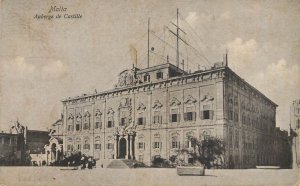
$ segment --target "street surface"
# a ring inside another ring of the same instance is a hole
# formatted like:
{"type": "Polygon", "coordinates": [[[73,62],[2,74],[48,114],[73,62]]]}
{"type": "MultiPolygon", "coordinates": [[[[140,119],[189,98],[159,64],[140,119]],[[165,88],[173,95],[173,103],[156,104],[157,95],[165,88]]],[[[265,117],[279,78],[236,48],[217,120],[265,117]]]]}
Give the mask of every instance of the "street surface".
{"type": "Polygon", "coordinates": [[[126,186],[139,186],[143,185],[158,186],[172,186],[179,185],[186,186],[191,185],[195,186],[204,185],[226,185],[230,186],[235,185],[276,185],[280,186],[289,185],[300,185],[296,183],[299,176],[298,170],[285,169],[277,170],[247,169],[237,170],[206,170],[206,176],[178,176],[176,173],[176,169],[156,168],[121,169],[108,169],[97,167],[96,169],[88,170],[61,170],[63,167],[0,167],[0,186],[21,186],[33,185],[52,186],[56,185],[69,186],[75,186],[80,185],[84,186],[95,185],[115,186],[119,185],[126,186]]]}

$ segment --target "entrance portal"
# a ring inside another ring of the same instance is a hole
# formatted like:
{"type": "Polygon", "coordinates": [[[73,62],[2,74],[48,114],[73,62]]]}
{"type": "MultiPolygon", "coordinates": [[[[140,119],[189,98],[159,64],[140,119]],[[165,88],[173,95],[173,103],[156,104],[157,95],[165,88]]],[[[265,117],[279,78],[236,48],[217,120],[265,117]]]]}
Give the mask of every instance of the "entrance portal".
{"type": "Polygon", "coordinates": [[[119,142],[119,157],[120,159],[124,159],[126,155],[126,139],[122,138],[121,138],[119,142]]]}

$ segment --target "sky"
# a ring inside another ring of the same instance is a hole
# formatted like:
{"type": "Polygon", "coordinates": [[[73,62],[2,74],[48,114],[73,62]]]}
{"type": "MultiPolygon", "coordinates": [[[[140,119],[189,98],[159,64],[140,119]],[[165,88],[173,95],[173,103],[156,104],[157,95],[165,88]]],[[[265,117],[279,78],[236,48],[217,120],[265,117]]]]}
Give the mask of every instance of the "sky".
{"type": "MultiPolygon", "coordinates": [[[[300,99],[300,23],[300,0],[279,1],[255,0],[236,1],[232,0],[190,0],[180,1],[166,0],[162,1],[130,0],[119,1],[115,0],[109,1],[100,0],[74,1],[36,1],[0,0],[0,130],[7,130],[13,121],[18,120],[30,129],[45,130],[60,117],[62,110],[61,100],[66,98],[94,92],[95,88],[99,92],[113,88],[119,72],[132,66],[130,48],[134,47],[138,54],[138,67],[142,68],[146,66],[147,40],[147,26],[149,16],[151,21],[150,26],[151,33],[161,36],[164,25],[170,25],[170,21],[176,21],[176,8],[179,8],[182,25],[193,34],[190,41],[210,63],[221,61],[224,53],[228,50],[228,59],[230,68],[277,104],[276,125],[284,129],[288,129],[290,120],[290,105],[293,100],[300,99]],[[82,14],[82,19],[35,19],[35,14],[56,15],[61,14],[82,14]],[[63,6],[68,11],[48,13],[51,6],[63,6]]],[[[150,45],[155,47],[155,52],[159,50],[158,39],[151,35],[150,45]]],[[[194,64],[208,65],[205,59],[196,59],[194,64]]],[[[150,66],[159,62],[151,57],[150,66]]]]}

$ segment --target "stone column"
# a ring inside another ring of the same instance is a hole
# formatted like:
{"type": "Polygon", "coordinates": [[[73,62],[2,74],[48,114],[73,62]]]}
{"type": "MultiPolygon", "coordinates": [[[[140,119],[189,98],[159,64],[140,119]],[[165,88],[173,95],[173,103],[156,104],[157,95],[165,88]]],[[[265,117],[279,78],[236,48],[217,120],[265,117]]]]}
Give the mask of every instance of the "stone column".
{"type": "Polygon", "coordinates": [[[131,159],[131,144],[130,146],[131,141],[131,137],[132,136],[128,135],[128,142],[127,140],[128,144],[128,154],[127,159],[131,159]]]}
{"type": "Polygon", "coordinates": [[[130,159],[133,159],[133,152],[132,154],[133,150],[133,136],[131,135],[129,135],[130,139],[129,143],[130,141],[130,159]]]}
{"type": "Polygon", "coordinates": [[[115,135],[115,139],[114,150],[114,159],[117,159],[118,153],[118,137],[119,136],[115,135]]]}

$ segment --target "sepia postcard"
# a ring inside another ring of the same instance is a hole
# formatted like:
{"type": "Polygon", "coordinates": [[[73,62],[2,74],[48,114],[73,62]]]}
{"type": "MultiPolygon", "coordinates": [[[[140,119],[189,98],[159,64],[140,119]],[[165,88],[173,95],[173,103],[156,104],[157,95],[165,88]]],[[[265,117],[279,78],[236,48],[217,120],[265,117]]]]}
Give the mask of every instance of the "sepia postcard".
{"type": "Polygon", "coordinates": [[[286,186],[299,185],[300,146],[300,0],[279,1],[273,0],[161,0],[84,0],[52,0],[36,1],[0,0],[0,186],[39,185],[83,185],[124,186],[223,185],[271,185],[286,186]]]}

